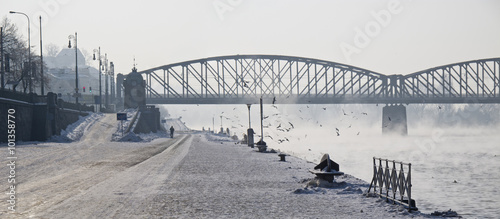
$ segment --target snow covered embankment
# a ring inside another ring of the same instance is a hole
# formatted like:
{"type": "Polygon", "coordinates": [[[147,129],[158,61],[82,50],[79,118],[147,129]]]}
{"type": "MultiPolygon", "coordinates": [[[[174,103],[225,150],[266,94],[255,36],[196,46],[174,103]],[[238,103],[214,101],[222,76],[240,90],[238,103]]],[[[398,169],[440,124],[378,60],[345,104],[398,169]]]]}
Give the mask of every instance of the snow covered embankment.
{"type": "Polygon", "coordinates": [[[68,125],[66,129],[61,131],[61,134],[57,136],[52,136],[49,140],[49,141],[54,142],[71,142],[78,141],[83,136],[86,131],[90,129],[90,127],[100,119],[103,118],[104,114],[100,113],[92,113],[85,117],[81,116],[80,115],[79,120],[72,124],[68,125]]]}

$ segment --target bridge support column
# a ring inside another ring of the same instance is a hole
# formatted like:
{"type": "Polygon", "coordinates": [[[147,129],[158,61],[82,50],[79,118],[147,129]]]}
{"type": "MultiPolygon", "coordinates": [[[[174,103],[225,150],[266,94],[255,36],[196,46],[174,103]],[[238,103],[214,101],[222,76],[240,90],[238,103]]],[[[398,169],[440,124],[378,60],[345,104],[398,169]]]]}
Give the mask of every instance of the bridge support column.
{"type": "Polygon", "coordinates": [[[382,129],[382,133],[385,134],[397,134],[406,136],[408,134],[407,127],[407,122],[406,107],[402,105],[388,105],[383,107],[382,129]]]}

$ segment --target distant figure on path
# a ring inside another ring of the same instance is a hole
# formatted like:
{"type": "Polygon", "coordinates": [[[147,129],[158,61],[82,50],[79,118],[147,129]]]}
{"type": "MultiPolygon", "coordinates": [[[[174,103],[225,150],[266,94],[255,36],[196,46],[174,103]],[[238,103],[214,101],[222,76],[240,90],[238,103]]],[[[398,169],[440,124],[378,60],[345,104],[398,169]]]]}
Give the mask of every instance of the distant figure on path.
{"type": "Polygon", "coordinates": [[[175,130],[173,126],[171,126],[170,129],[170,137],[173,138],[174,130],[175,130]]]}

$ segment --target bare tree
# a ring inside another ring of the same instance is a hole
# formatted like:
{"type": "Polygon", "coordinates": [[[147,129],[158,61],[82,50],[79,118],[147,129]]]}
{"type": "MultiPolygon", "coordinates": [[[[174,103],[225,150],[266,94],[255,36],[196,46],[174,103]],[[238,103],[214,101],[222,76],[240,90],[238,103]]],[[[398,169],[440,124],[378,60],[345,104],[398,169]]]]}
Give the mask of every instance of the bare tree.
{"type": "Polygon", "coordinates": [[[18,85],[22,85],[25,93],[28,85],[27,81],[28,77],[24,74],[27,72],[27,64],[28,58],[27,51],[28,49],[26,44],[22,41],[16,25],[11,22],[8,18],[4,17],[1,24],[4,28],[4,54],[9,57],[9,67],[8,71],[6,75],[8,81],[16,83],[13,86],[14,91],[18,85]]]}
{"type": "Polygon", "coordinates": [[[53,43],[50,43],[46,45],[44,51],[45,51],[45,55],[51,57],[53,57],[57,56],[57,55],[61,49],[57,45],[53,43]]]}
{"type": "Polygon", "coordinates": [[[85,59],[85,65],[89,66],[89,64],[90,66],[93,60],[93,57],[91,53],[90,53],[85,49],[80,49],[80,50],[83,55],[85,59]]]}

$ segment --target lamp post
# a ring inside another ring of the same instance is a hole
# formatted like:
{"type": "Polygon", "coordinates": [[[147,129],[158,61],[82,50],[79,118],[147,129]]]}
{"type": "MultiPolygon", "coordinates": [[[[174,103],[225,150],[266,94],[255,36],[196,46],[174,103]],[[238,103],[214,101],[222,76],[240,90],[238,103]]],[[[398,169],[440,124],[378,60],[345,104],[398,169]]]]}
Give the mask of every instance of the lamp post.
{"type": "Polygon", "coordinates": [[[113,105],[115,97],[114,86],[114,63],[112,62],[110,62],[110,73],[109,71],[110,79],[110,101],[113,105]]]}
{"type": "Polygon", "coordinates": [[[79,96],[78,89],[79,91],[78,86],[78,64],[77,60],[78,60],[77,54],[78,56],[77,41],[77,32],[75,32],[75,35],[69,35],[68,37],[69,41],[68,48],[71,48],[71,39],[74,39],[75,41],[75,77],[75,93],[76,103],[78,106],[78,94],[79,96]]]}
{"type": "Polygon", "coordinates": [[[41,72],[41,94],[43,97],[44,93],[44,76],[43,69],[44,65],[43,60],[42,43],[42,18],[43,17],[39,16],[40,24],[40,52],[41,64],[40,68],[41,72]]]}
{"type": "Polygon", "coordinates": [[[93,60],[97,60],[96,59],[95,53],[98,52],[99,66],[99,112],[103,111],[102,110],[102,94],[101,77],[102,72],[101,74],[102,61],[101,59],[100,46],[98,50],[96,49],[93,50],[94,54],[93,55],[93,60]]]}
{"type": "Polygon", "coordinates": [[[107,110],[109,101],[108,96],[108,63],[107,54],[105,53],[104,63],[105,73],[104,72],[105,76],[105,107],[107,110]]]}
{"type": "Polygon", "coordinates": [[[220,133],[222,134],[223,133],[223,129],[222,120],[223,116],[221,114],[220,118],[221,120],[221,124],[220,133]]]}
{"type": "Polygon", "coordinates": [[[267,146],[263,139],[264,138],[263,127],[263,101],[261,96],[260,100],[260,104],[261,124],[261,137],[260,141],[256,144],[259,149],[259,152],[265,152],[267,148],[267,146]]]}
{"type": "Polygon", "coordinates": [[[25,16],[27,18],[28,22],[28,61],[29,65],[28,69],[29,75],[29,88],[31,94],[32,92],[32,78],[31,80],[32,75],[31,59],[30,51],[31,47],[30,42],[30,21],[29,16],[24,13],[21,12],[11,11],[8,13],[15,14],[21,14],[25,16]]]}

